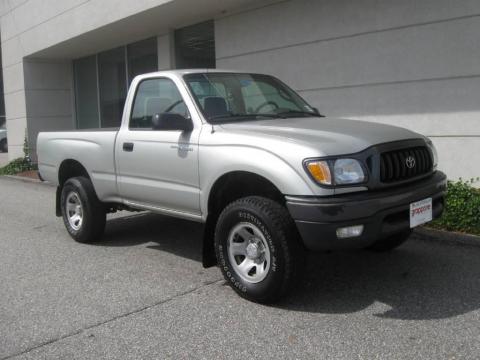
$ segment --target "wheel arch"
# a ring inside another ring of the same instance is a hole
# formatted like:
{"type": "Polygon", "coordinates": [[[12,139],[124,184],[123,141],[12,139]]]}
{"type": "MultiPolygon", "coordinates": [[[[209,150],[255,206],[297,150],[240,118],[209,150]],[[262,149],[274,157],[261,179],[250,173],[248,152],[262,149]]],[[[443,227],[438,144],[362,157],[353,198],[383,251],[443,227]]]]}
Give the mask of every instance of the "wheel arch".
{"type": "Polygon", "coordinates": [[[90,176],[88,172],[84,166],[78,161],[74,159],[67,159],[63,160],[59,167],[58,174],[58,186],[56,192],[56,216],[61,218],[61,206],[60,202],[62,189],[65,182],[69,179],[73,177],[83,176],[90,180],[91,180],[90,176]]]}
{"type": "Polygon", "coordinates": [[[208,202],[207,209],[209,214],[213,212],[218,211],[218,207],[222,208],[229,203],[242,197],[255,195],[269,198],[283,204],[285,200],[284,196],[277,186],[271,181],[265,177],[256,173],[245,171],[230,171],[217,178],[211,187],[208,196],[208,202]]]}
{"type": "Polygon", "coordinates": [[[207,214],[203,240],[203,267],[209,267],[217,264],[214,248],[214,235],[216,223],[219,215],[223,208],[230,203],[243,197],[250,196],[260,196],[268,198],[277,202],[283,205],[285,204],[285,197],[277,186],[268,179],[261,175],[247,171],[230,171],[219,176],[210,188],[207,199],[207,214]]]}
{"type": "Polygon", "coordinates": [[[84,166],[78,161],[74,159],[67,159],[63,160],[59,167],[58,176],[58,183],[60,187],[70,178],[79,176],[83,176],[91,180],[88,172],[84,166]]]}

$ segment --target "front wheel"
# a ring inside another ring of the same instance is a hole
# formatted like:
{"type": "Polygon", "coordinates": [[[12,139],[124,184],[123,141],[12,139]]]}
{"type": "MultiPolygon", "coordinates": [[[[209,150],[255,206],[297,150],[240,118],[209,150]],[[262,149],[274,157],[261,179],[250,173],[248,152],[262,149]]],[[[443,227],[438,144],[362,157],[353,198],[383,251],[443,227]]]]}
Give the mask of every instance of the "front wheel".
{"type": "Polygon", "coordinates": [[[295,225],[288,212],[283,206],[269,199],[253,196],[240,199],[227,206],[220,215],[217,224],[215,234],[215,249],[219,265],[225,278],[232,288],[241,296],[253,301],[265,303],[274,302],[287,292],[300,274],[300,269],[303,263],[304,250],[299,240],[295,225]]]}
{"type": "Polygon", "coordinates": [[[98,199],[92,184],[90,180],[85,177],[76,177],[67,180],[63,186],[61,196],[61,207],[62,215],[66,229],[72,238],[78,242],[83,243],[90,243],[96,241],[103,235],[106,221],[106,213],[104,205],[98,199]]]}

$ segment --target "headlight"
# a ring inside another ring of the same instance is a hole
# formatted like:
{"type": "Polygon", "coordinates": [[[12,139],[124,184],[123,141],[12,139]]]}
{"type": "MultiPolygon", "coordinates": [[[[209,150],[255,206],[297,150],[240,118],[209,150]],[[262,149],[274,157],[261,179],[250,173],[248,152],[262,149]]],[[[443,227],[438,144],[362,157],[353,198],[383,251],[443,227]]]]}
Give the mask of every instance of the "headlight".
{"type": "Polygon", "coordinates": [[[428,146],[432,153],[433,157],[433,167],[434,171],[437,167],[438,165],[438,154],[436,148],[431,140],[427,138],[426,141],[427,146],[428,146]]]}
{"type": "Polygon", "coordinates": [[[358,161],[354,159],[337,159],[334,164],[334,174],[335,184],[339,185],[350,184],[355,184],[364,182],[365,176],[362,167],[358,161]]]}
{"type": "Polygon", "coordinates": [[[306,162],[306,169],[315,181],[322,185],[345,185],[361,183],[365,181],[365,174],[361,165],[360,162],[354,159],[338,159],[336,160],[313,160],[306,162]]]}

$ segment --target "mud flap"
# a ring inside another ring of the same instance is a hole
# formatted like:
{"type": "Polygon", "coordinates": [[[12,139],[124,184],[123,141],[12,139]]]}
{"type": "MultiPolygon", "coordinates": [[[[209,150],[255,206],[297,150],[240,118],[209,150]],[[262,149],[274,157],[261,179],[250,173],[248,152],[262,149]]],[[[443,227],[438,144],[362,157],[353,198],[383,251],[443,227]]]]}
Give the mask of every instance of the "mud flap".
{"type": "Polygon", "coordinates": [[[61,209],[61,203],[60,205],[61,197],[61,190],[62,190],[60,186],[56,188],[56,212],[55,212],[57,217],[61,217],[62,216],[61,209]]]}
{"type": "Polygon", "coordinates": [[[207,221],[205,225],[203,237],[203,242],[202,263],[204,268],[212,267],[217,265],[217,261],[215,253],[214,244],[215,220],[212,216],[208,216],[207,221]]]}

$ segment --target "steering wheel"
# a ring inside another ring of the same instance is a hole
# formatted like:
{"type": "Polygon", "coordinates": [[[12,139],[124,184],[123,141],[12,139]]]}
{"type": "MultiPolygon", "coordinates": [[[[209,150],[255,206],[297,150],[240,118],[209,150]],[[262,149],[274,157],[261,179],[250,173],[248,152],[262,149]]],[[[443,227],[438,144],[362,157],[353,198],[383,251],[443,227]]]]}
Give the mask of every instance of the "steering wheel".
{"type": "Polygon", "coordinates": [[[260,113],[260,110],[267,106],[272,106],[276,109],[279,109],[279,105],[276,102],[272,101],[266,101],[260,105],[255,109],[255,113],[260,113]]]}
{"type": "Polygon", "coordinates": [[[167,108],[163,111],[167,113],[173,110],[175,107],[184,102],[184,101],[185,100],[181,99],[177,101],[172,104],[167,108]]]}

